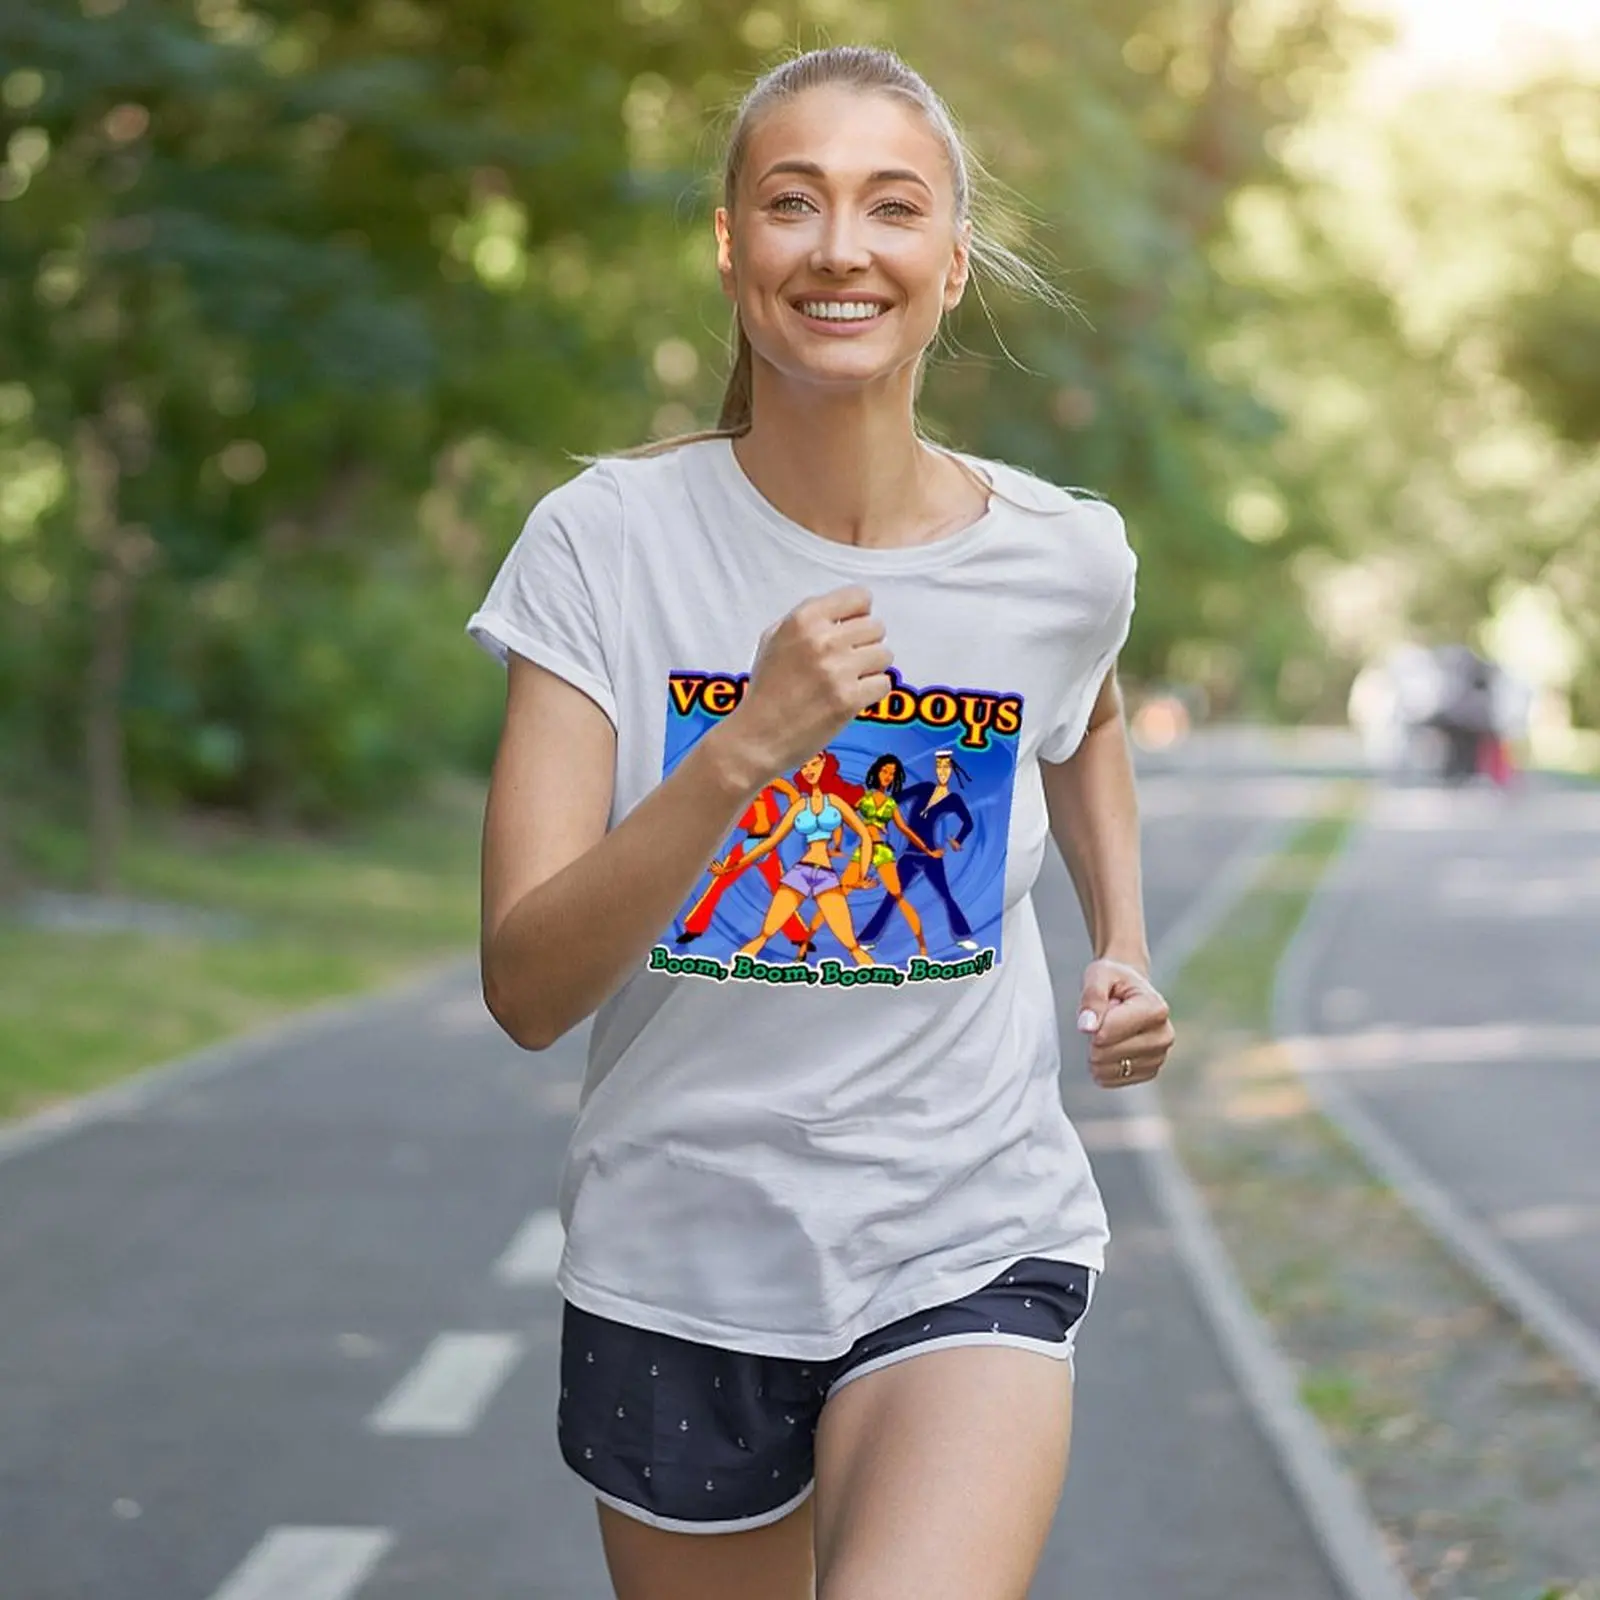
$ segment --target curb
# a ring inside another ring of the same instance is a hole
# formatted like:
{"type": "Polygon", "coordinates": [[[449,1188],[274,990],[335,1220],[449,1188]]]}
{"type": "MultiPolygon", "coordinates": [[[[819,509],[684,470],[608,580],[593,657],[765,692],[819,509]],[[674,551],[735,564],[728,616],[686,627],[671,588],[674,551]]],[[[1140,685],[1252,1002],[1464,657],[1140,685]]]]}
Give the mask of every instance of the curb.
{"type": "Polygon", "coordinates": [[[1280,965],[1273,993],[1273,1030],[1290,1057],[1313,1102],[1343,1134],[1369,1168],[1394,1190],[1411,1212],[1535,1339],[1545,1344],[1600,1398],[1600,1340],[1563,1301],[1523,1268],[1484,1225],[1466,1211],[1384,1130],[1343,1086],[1336,1073],[1321,1070],[1310,1012],[1313,970],[1332,937],[1345,906],[1361,839],[1371,825],[1370,804],[1352,826],[1339,858],[1322,881],[1280,965]]]}
{"type": "Polygon", "coordinates": [[[437,991],[446,991],[476,969],[476,957],[450,957],[376,990],[324,1001],[248,1032],[225,1039],[183,1057],[139,1071],[132,1076],[0,1126],[0,1164],[93,1125],[131,1117],[167,1095],[254,1064],[287,1045],[313,1041],[364,1017],[367,1013],[414,1000],[427,1000],[437,991]]]}
{"type": "MultiPolygon", "coordinates": [[[[1134,1141],[1143,1169],[1225,1361],[1299,1501],[1341,1588],[1351,1600],[1417,1600],[1389,1554],[1387,1543],[1357,1483],[1334,1454],[1317,1422],[1299,1399],[1297,1375],[1264,1320],[1254,1309],[1187,1173],[1179,1160],[1155,1080],[1125,1091],[1134,1111],[1157,1127],[1157,1138],[1134,1141]]],[[[1168,983],[1241,898],[1265,864],[1283,846],[1296,820],[1275,818],[1256,829],[1157,945],[1151,964],[1168,983]]]]}

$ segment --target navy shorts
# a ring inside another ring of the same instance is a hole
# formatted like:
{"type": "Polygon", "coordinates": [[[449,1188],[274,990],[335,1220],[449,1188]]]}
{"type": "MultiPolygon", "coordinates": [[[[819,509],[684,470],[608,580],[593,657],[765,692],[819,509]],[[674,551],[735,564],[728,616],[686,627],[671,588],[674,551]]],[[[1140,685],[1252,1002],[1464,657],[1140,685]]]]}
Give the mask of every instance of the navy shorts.
{"type": "Polygon", "coordinates": [[[713,1533],[758,1527],[777,1521],[804,1501],[813,1485],[813,1442],[824,1402],[846,1382],[930,1348],[997,1343],[1035,1350],[1070,1361],[1077,1328],[1091,1301],[1096,1273],[1084,1266],[1028,1257],[1003,1270],[986,1286],[947,1304],[909,1315],[859,1339],[845,1354],[827,1360],[809,1361],[730,1351],[611,1321],[566,1304],[563,1321],[558,1436],[563,1458],[607,1505],[654,1526],[677,1531],[713,1533]]]}

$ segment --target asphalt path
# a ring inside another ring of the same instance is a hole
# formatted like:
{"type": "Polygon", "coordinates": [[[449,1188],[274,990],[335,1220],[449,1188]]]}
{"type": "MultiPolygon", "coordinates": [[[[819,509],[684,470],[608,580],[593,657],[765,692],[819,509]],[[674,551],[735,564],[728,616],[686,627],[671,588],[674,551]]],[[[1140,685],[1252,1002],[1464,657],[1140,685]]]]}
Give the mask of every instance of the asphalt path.
{"type": "Polygon", "coordinates": [[[1600,1337],[1600,799],[1600,790],[1535,785],[1506,797],[1489,790],[1394,789],[1379,795],[1320,916],[1299,1021],[1313,1031],[1313,1061],[1453,1205],[1465,1229],[1489,1239],[1596,1337],[1600,1337]]]}
{"type": "MultiPolygon", "coordinates": [[[[581,1076],[581,1037],[534,1057],[513,1048],[485,1018],[469,967],[242,1056],[242,1066],[198,1077],[0,1162],[0,1600],[608,1600],[590,1496],[557,1458],[553,1429],[559,1301],[549,1281],[555,1175],[581,1076]]],[[[1074,1466],[1034,1599],[1339,1600],[1318,1544],[1216,1348],[1132,1150],[1117,1098],[1089,1082],[1071,1025],[1084,951],[1066,873],[1052,857],[1037,897],[1054,958],[1067,1057],[1063,1093],[1089,1144],[1115,1230],[1110,1266],[1081,1339],[1074,1466]]],[[[1147,904],[1158,940],[1273,808],[1298,804],[1296,788],[1191,774],[1156,775],[1145,785],[1147,904]]]]}

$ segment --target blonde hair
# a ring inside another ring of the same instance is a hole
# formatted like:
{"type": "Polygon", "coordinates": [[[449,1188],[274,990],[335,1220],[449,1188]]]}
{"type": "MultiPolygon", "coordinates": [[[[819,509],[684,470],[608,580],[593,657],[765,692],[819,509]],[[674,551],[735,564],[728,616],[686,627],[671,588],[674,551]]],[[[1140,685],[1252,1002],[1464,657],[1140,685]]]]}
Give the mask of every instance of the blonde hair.
{"type": "MultiPolygon", "coordinates": [[[[1066,313],[1074,309],[1071,300],[1028,261],[1004,244],[975,215],[974,173],[987,182],[987,176],[967,147],[945,102],[915,70],[890,50],[863,46],[837,46],[805,52],[779,64],[759,79],[740,103],[729,135],[722,180],[723,205],[732,211],[751,136],[762,118],[777,105],[818,87],[837,86],[893,96],[915,108],[944,143],[954,192],[954,211],[957,224],[971,224],[970,258],[975,275],[986,276],[1009,290],[1037,298],[1066,313]]],[[[753,352],[736,311],[734,318],[733,356],[716,427],[675,436],[620,453],[626,456],[650,456],[703,440],[739,437],[752,426],[753,352]]],[[[981,285],[974,287],[982,304],[981,285]]]]}

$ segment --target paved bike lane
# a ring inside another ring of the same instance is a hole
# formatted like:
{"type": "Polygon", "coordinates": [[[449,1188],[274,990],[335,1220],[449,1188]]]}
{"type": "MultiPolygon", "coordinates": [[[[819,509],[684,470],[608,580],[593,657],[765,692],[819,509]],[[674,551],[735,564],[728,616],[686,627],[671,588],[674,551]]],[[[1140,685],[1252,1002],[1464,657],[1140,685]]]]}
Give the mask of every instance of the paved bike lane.
{"type": "Polygon", "coordinates": [[[1534,1308],[1570,1327],[1574,1359],[1600,1375],[1600,974],[1600,791],[1534,782],[1522,793],[1402,787],[1380,793],[1313,915],[1287,1004],[1288,1030],[1302,1035],[1301,1057],[1329,1096],[1330,1109],[1353,1108],[1351,1128],[1402,1191],[1438,1208],[1440,1227],[1534,1308]]]}
{"type": "MultiPolygon", "coordinates": [[[[466,973],[256,1053],[245,1068],[195,1078],[0,1164],[0,1278],[8,1285],[0,1370],[0,1593],[7,1600],[371,1600],[607,1600],[591,1501],[555,1456],[553,1422],[559,1301],[545,1274],[503,1270],[509,1245],[547,1213],[579,1069],[578,1040],[527,1058],[494,1033],[466,973]],[[436,1378],[443,1394],[431,1423],[417,1397],[436,1378]],[[379,1426],[408,1409],[411,1425],[379,1426]]],[[[1069,1024],[1084,952],[1066,875],[1053,857],[1038,895],[1067,1024],[1064,1094],[1089,1143],[1116,1232],[1111,1264],[1082,1337],[1074,1471],[1033,1592],[1037,1600],[1127,1600],[1136,1594],[1203,1600],[1340,1600],[1311,1527],[1230,1377],[1131,1146],[1126,1112],[1086,1078],[1069,1024]]],[[[1153,935],[1159,940],[1262,818],[1239,784],[1188,776],[1147,783],[1147,891],[1153,935]]]]}

